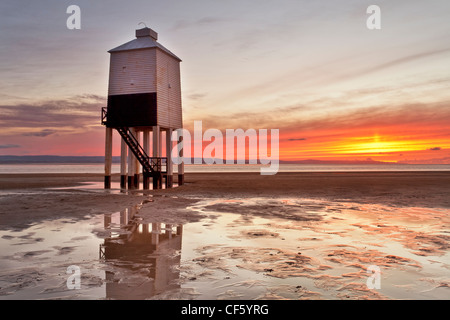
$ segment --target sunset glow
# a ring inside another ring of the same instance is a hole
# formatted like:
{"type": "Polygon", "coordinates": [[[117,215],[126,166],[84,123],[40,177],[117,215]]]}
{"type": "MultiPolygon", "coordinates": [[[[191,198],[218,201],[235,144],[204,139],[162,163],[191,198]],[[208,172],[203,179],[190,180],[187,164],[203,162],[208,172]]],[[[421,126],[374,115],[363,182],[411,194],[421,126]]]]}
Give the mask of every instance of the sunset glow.
{"type": "MultiPolygon", "coordinates": [[[[115,1],[113,5],[95,5],[86,0],[77,1],[82,13],[82,21],[80,30],[68,30],[66,26],[66,4],[33,3],[26,7],[10,0],[2,2],[0,25],[1,75],[0,98],[0,155],[104,155],[104,129],[100,123],[100,109],[106,105],[109,64],[108,50],[132,39],[140,21],[148,22],[159,34],[159,41],[181,58],[182,96],[184,127],[192,131],[194,121],[203,121],[205,129],[280,129],[280,160],[373,161],[412,163],[450,163],[450,79],[447,68],[450,60],[450,48],[447,40],[449,2],[443,1],[397,3],[383,2],[379,4],[386,19],[380,30],[369,30],[366,25],[368,1],[346,1],[325,3],[302,1],[267,2],[257,8],[249,1],[215,2],[207,5],[202,1],[171,3],[137,0],[128,5],[115,1]]],[[[114,156],[120,153],[119,138],[114,136],[114,156]]]]}

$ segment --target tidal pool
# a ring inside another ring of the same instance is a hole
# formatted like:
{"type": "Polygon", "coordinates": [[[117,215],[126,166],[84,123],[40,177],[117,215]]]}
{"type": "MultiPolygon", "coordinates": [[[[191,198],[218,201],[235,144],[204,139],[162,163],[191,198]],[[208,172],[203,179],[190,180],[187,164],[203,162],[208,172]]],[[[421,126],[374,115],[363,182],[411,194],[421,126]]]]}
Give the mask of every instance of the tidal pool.
{"type": "MultiPolygon", "coordinates": [[[[1,250],[0,271],[0,299],[448,299],[450,295],[449,209],[403,208],[345,202],[331,202],[307,199],[281,199],[253,198],[249,199],[208,199],[200,201],[187,208],[205,216],[201,221],[181,224],[143,219],[139,212],[141,204],[107,214],[93,216],[87,215],[82,219],[58,219],[37,223],[21,231],[7,230],[0,231],[1,250]],[[368,271],[371,266],[378,267],[379,275],[368,271]],[[380,284],[380,288],[370,288],[376,281],[380,284]],[[80,272],[75,274],[73,266],[80,272]]],[[[157,197],[148,201],[158,201],[157,197]]]]}

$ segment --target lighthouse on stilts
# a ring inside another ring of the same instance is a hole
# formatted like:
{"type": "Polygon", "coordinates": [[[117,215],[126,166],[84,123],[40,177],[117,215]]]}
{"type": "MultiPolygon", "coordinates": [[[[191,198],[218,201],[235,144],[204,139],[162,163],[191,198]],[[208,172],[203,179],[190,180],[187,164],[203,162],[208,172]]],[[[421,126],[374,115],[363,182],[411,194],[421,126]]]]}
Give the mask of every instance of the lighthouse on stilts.
{"type": "MultiPolygon", "coordinates": [[[[105,188],[111,188],[112,149],[113,133],[114,129],[121,135],[121,164],[120,168],[121,180],[121,188],[139,189],[141,172],[143,177],[143,188],[148,190],[152,179],[154,189],[162,188],[164,178],[167,189],[173,186],[173,165],[171,157],[172,147],[171,137],[174,130],[182,128],[182,107],[181,100],[180,59],[173,53],[157,42],[158,36],[156,32],[146,27],[136,31],[136,39],[110,50],[110,69],[107,107],[102,109],[102,124],[106,126],[105,157],[105,188]],[[163,158],[163,137],[165,142],[163,158]]],[[[180,163],[178,167],[178,184],[182,185],[184,181],[184,164],[180,163]]]]}

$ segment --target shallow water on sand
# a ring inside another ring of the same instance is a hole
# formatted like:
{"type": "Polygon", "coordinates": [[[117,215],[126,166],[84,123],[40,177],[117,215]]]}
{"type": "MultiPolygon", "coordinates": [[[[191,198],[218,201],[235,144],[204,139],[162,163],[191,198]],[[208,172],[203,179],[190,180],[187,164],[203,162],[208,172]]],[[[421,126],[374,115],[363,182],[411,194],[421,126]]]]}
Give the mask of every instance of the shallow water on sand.
{"type": "Polygon", "coordinates": [[[250,199],[210,199],[198,202],[188,208],[205,216],[201,221],[183,224],[145,220],[139,213],[140,204],[120,211],[79,220],[61,219],[42,222],[21,231],[0,231],[1,250],[0,271],[0,299],[448,299],[450,295],[450,254],[449,209],[391,207],[371,204],[360,204],[348,201],[332,202],[307,199],[283,199],[254,198],[250,199]],[[370,266],[375,266],[380,274],[367,271],[370,266]],[[74,273],[70,266],[78,266],[81,275],[74,273]]]}

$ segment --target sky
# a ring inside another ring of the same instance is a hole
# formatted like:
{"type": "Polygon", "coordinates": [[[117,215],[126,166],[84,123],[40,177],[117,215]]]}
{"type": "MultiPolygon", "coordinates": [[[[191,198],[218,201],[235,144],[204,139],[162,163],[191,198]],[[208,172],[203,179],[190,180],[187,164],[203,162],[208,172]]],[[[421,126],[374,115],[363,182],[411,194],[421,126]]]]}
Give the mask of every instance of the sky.
{"type": "MultiPolygon", "coordinates": [[[[100,123],[100,108],[106,105],[109,65],[109,50],[133,39],[136,29],[142,28],[141,21],[159,33],[159,42],[181,58],[182,95],[184,127],[191,131],[196,120],[203,121],[203,129],[278,129],[280,134],[280,160],[373,160],[391,162],[450,164],[450,1],[418,1],[344,0],[328,1],[276,0],[184,0],[153,1],[149,0],[83,0],[57,1],[3,0],[0,4],[0,155],[55,155],[92,156],[104,154],[104,128],[100,123]],[[66,12],[69,5],[78,5],[81,10],[81,30],[69,30],[65,24],[69,16],[66,12]],[[367,29],[367,8],[374,4],[381,8],[381,30],[367,29]]],[[[119,145],[115,136],[114,154],[119,155],[119,145]]]]}

